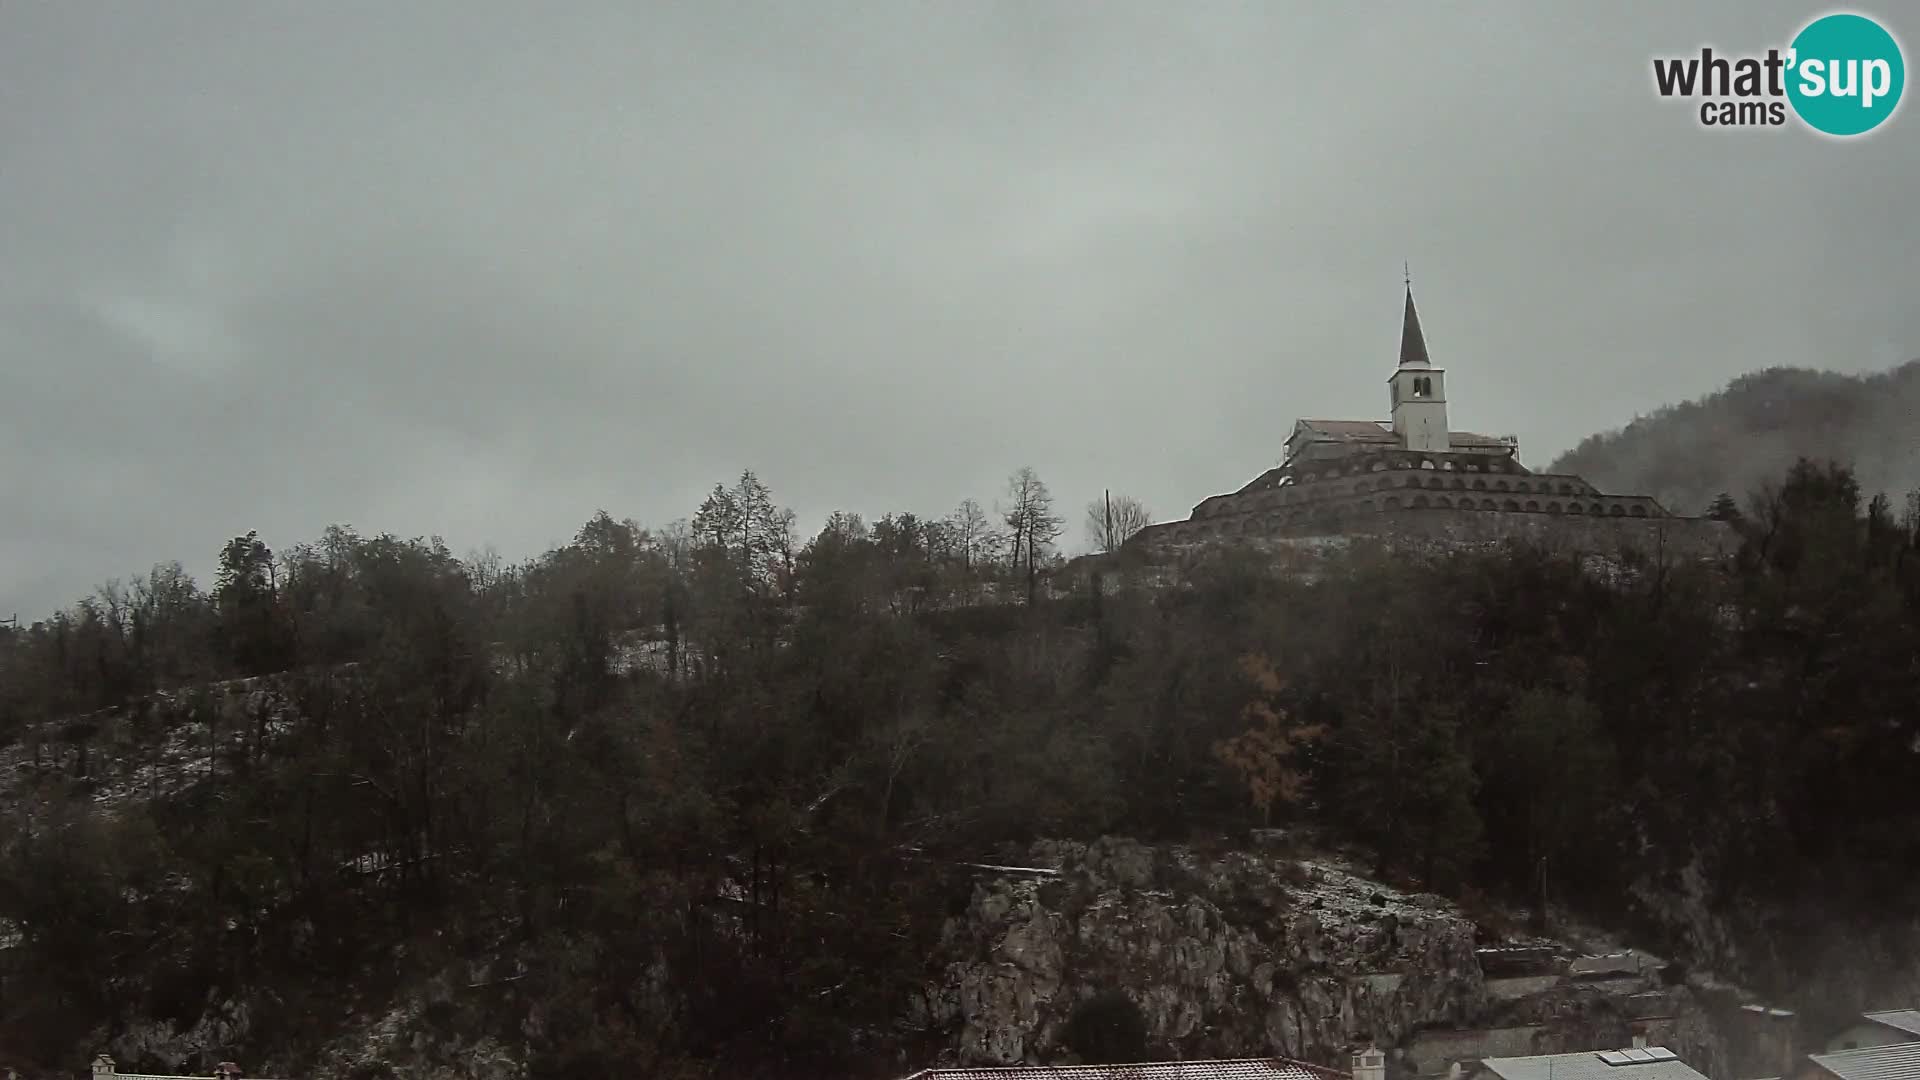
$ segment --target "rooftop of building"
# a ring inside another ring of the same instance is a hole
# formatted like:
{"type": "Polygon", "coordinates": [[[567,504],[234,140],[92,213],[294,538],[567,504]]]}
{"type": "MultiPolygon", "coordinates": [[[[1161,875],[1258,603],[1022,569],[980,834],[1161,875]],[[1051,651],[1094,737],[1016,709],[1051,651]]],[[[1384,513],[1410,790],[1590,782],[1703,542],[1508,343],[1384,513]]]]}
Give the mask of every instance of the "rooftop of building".
{"type": "MultiPolygon", "coordinates": [[[[1388,444],[1397,442],[1398,438],[1390,421],[1302,418],[1296,421],[1296,427],[1289,443],[1306,434],[1313,441],[1329,441],[1388,444]]],[[[1513,446],[1513,440],[1467,431],[1449,431],[1449,443],[1458,446],[1513,446]]]]}
{"type": "Polygon", "coordinates": [[[1619,1050],[1484,1059],[1481,1066],[1503,1080],[1707,1080],[1671,1051],[1660,1046],[1619,1050]]]}
{"type": "Polygon", "coordinates": [[[1920,1041],[1810,1055],[1809,1061],[1840,1080],[1920,1080],[1920,1041]]]}
{"type": "Polygon", "coordinates": [[[1284,1058],[1250,1058],[1100,1065],[1027,1065],[1004,1067],[972,1067],[929,1069],[914,1074],[906,1080],[1350,1080],[1349,1075],[1326,1067],[1284,1058]]]}
{"type": "Polygon", "coordinates": [[[1411,292],[1410,273],[1407,280],[1399,365],[1423,368],[1431,366],[1423,331],[1411,292]]]}
{"type": "Polygon", "coordinates": [[[1864,1019],[1905,1033],[1920,1036],[1920,1010],[1912,1009],[1897,1009],[1863,1013],[1864,1019]]]}
{"type": "Polygon", "coordinates": [[[240,1080],[245,1075],[237,1064],[230,1062],[223,1062],[210,1073],[197,1075],[186,1075],[131,1073],[119,1071],[110,1055],[100,1054],[93,1060],[91,1071],[92,1077],[112,1077],[116,1080],[206,1080],[211,1077],[215,1080],[240,1080]]]}
{"type": "Polygon", "coordinates": [[[219,1073],[192,1074],[165,1074],[131,1073],[116,1070],[109,1073],[93,1073],[97,1076],[112,1076],[120,1080],[210,1080],[227,1080],[219,1073]]]}
{"type": "Polygon", "coordinates": [[[1313,418],[1303,418],[1297,421],[1299,427],[1314,434],[1335,438],[1389,440],[1394,439],[1394,432],[1390,422],[1367,420],[1340,420],[1313,418]]]}

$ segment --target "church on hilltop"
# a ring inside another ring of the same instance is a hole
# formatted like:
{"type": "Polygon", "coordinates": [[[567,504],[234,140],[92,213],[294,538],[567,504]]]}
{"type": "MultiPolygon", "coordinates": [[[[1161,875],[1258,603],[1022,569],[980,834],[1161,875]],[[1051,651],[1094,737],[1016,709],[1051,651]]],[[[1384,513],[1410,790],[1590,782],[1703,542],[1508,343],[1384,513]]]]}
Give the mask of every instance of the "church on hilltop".
{"type": "Polygon", "coordinates": [[[1432,363],[1408,282],[1398,363],[1389,378],[1389,420],[1296,420],[1284,447],[1284,460],[1235,492],[1213,496],[1196,505],[1187,519],[1148,526],[1127,543],[1136,550],[1165,551],[1228,542],[1367,535],[1385,538],[1467,543],[1523,538],[1598,552],[1626,548],[1711,554],[1727,550],[1731,535],[1723,522],[1674,516],[1650,496],[1607,494],[1577,475],[1534,473],[1520,462],[1517,438],[1453,430],[1449,422],[1446,371],[1432,363]]]}

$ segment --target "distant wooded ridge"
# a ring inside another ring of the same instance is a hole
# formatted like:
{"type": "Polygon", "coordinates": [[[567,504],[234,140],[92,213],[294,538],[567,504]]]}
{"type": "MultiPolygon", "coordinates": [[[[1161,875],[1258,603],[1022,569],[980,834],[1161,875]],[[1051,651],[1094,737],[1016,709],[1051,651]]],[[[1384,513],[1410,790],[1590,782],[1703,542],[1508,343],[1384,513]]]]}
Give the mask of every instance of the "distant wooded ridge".
{"type": "Polygon", "coordinates": [[[1551,463],[1546,471],[1582,474],[1603,489],[1650,494],[1675,513],[1702,514],[1723,492],[1740,497],[1784,473],[1797,459],[1835,460],[1849,464],[1864,493],[1885,493],[1897,504],[1920,483],[1920,363],[1918,359],[1882,373],[1860,376],[1801,368],[1774,367],[1739,377],[1721,391],[1685,403],[1664,407],[1615,431],[1592,435],[1551,463]]]}

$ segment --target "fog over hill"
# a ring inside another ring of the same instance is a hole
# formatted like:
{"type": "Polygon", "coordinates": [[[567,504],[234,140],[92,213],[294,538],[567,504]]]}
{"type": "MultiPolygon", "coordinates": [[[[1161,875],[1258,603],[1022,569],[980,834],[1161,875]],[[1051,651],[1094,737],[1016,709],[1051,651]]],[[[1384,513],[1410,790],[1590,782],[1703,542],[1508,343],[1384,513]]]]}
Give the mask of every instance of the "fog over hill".
{"type": "Polygon", "coordinates": [[[1607,490],[1651,494],[1677,513],[1702,514],[1718,493],[1728,492],[1742,499],[1766,479],[1777,477],[1798,458],[1829,459],[1852,464],[1865,494],[1886,493],[1897,511],[1904,507],[1906,495],[1920,485],[1920,359],[1887,371],[1863,376],[1800,368],[1775,367],[1742,376],[1718,392],[1639,417],[1621,429],[1591,436],[1550,464],[1548,471],[1580,473],[1607,490]]]}

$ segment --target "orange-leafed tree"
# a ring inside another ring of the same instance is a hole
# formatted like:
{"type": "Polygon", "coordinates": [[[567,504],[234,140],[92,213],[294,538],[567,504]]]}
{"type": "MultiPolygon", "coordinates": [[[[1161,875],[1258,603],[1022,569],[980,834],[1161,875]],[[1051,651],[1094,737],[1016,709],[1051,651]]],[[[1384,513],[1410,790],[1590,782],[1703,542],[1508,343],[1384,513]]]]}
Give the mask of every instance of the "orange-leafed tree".
{"type": "Polygon", "coordinates": [[[1288,684],[1264,654],[1248,654],[1238,662],[1242,673],[1253,685],[1255,696],[1243,707],[1242,716],[1249,726],[1242,734],[1214,743],[1214,755],[1240,778],[1246,786],[1254,808],[1259,811],[1263,825],[1270,824],[1275,804],[1298,805],[1308,794],[1309,778],[1300,761],[1300,751],[1326,735],[1325,725],[1297,723],[1280,702],[1288,684]]]}

